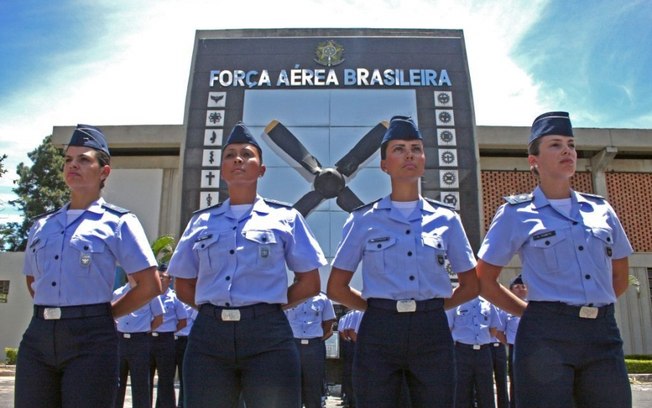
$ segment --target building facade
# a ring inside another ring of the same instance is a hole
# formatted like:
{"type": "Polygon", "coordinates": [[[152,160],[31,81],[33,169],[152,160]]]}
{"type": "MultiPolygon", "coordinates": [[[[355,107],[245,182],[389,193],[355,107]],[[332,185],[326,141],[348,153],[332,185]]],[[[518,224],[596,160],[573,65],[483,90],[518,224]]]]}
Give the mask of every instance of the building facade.
{"type": "MultiPolygon", "coordinates": [[[[503,196],[532,191],[536,182],[529,172],[525,143],[530,129],[525,127],[476,126],[463,35],[460,30],[431,30],[314,29],[308,30],[227,30],[197,31],[183,125],[102,126],[111,146],[113,170],[103,194],[107,200],[136,212],[152,240],[163,234],[179,236],[193,211],[226,199],[228,194],[219,176],[222,138],[238,120],[243,120],[259,138],[268,170],[259,187],[261,195],[294,204],[303,212],[328,257],[333,257],[348,210],[359,203],[372,201],[390,192],[386,177],[379,169],[379,153],[365,146],[377,146],[385,122],[395,115],[413,116],[422,130],[428,159],[421,185],[422,194],[457,207],[473,246],[476,250],[503,196]]],[[[652,353],[652,331],[650,282],[652,271],[652,129],[576,129],[579,162],[573,184],[575,189],[605,196],[616,209],[636,251],[630,259],[630,273],[637,281],[617,303],[618,317],[628,354],[652,353]]],[[[7,305],[0,305],[0,316],[31,308],[17,259],[0,256],[0,264],[0,280],[8,280],[7,305]]],[[[54,126],[53,143],[66,144],[74,126],[54,126]]],[[[15,346],[23,329],[19,327],[14,334],[2,331],[0,345],[15,346]]],[[[519,262],[515,257],[500,278],[507,282],[519,272],[519,262]]],[[[329,269],[320,270],[324,286],[329,269]]],[[[356,273],[352,285],[362,285],[356,273]]]]}

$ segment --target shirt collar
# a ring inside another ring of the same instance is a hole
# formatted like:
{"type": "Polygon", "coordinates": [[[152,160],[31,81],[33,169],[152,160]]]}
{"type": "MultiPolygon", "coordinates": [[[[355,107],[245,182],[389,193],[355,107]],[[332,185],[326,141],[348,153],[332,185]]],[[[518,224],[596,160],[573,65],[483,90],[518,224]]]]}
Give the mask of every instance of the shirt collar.
{"type": "MultiPolygon", "coordinates": [[[[417,208],[418,211],[413,211],[407,219],[408,221],[412,221],[421,217],[421,215],[424,211],[430,213],[436,212],[436,208],[431,205],[430,203],[425,200],[419,195],[418,199],[417,208]]],[[[393,210],[391,196],[387,195],[374,205],[376,209],[390,210],[390,214],[399,214],[397,210],[393,210]]],[[[401,215],[395,219],[405,221],[406,218],[401,215]]]]}
{"type": "MultiPolygon", "coordinates": [[[[576,218],[577,212],[580,205],[584,204],[591,205],[591,202],[577,192],[571,189],[570,195],[571,203],[571,210],[569,218],[574,219],[576,218]]],[[[546,206],[552,206],[539,186],[537,186],[533,193],[533,203],[535,208],[539,209],[546,206]]]]}
{"type": "MultiPolygon", "coordinates": [[[[271,210],[270,206],[268,205],[260,195],[257,195],[253,203],[252,207],[251,212],[256,212],[262,214],[268,214],[271,210]]],[[[230,198],[226,199],[221,206],[217,208],[216,213],[217,214],[233,215],[231,208],[230,198]]]]}

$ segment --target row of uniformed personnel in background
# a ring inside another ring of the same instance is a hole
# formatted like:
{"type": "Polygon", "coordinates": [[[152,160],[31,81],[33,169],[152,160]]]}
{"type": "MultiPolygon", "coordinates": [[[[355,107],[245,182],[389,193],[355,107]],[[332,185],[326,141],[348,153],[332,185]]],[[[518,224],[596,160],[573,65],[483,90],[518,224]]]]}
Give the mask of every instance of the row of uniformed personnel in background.
{"type": "MultiPolygon", "coordinates": [[[[364,313],[358,329],[351,374],[356,406],[364,408],[396,408],[406,399],[412,407],[452,407],[463,398],[456,394],[456,357],[466,342],[454,339],[445,310],[455,309],[481,295],[499,308],[521,318],[514,345],[514,398],[517,407],[631,407],[631,395],[619,332],[614,315],[614,302],[627,288],[629,241],[612,207],[601,197],[573,191],[569,182],[576,169],[577,155],[570,118],[566,112],[548,112],[534,119],[528,141],[528,161],[539,185],[533,193],[511,197],[499,208],[475,260],[458,212],[418,193],[426,162],[422,135],[410,117],[393,116],[380,146],[380,168],[390,176],[391,194],[352,211],[344,226],[327,283],[328,298],[364,313]],[[517,252],[522,260],[522,278],[529,290],[527,303],[497,282],[501,270],[517,252]],[[351,288],[350,281],[360,265],[363,291],[351,288]],[[453,289],[448,272],[456,273],[458,285],[453,289]]],[[[221,176],[228,188],[228,200],[193,214],[167,267],[180,300],[198,310],[183,360],[184,407],[233,407],[243,395],[248,408],[298,408],[301,404],[301,354],[284,311],[318,294],[321,286],[318,269],[328,262],[301,214],[291,206],[258,196],[258,181],[264,176],[263,151],[246,126],[239,122],[222,145],[221,176]],[[288,287],[287,268],[294,272],[294,282],[288,287]]],[[[147,304],[163,290],[156,271],[156,261],[136,216],[104,201],[99,194],[111,169],[108,147],[100,129],[80,124],[68,144],[63,174],[71,195],[67,206],[37,219],[30,232],[24,270],[29,290],[34,299],[34,315],[19,347],[16,375],[16,406],[110,407],[114,404],[118,374],[118,339],[113,321],[147,304]],[[134,285],[124,296],[111,301],[117,263],[133,278],[134,285]]],[[[475,385],[475,399],[482,404],[481,386],[475,385]]]]}

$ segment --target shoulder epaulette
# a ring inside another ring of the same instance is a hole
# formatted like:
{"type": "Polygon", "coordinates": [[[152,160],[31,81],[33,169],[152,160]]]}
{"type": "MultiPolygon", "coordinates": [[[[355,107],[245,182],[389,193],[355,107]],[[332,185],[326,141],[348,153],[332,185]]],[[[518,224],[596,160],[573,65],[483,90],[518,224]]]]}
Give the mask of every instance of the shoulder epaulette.
{"type": "Polygon", "coordinates": [[[585,197],[592,198],[596,199],[605,200],[605,198],[599,195],[590,193],[580,192],[579,193],[579,194],[585,197]]]}
{"type": "Polygon", "coordinates": [[[503,199],[509,203],[511,205],[515,205],[524,203],[529,202],[533,200],[533,194],[531,193],[525,193],[521,194],[513,195],[503,197],[503,199]]]}
{"type": "Polygon", "coordinates": [[[130,212],[130,210],[125,209],[121,207],[106,202],[102,204],[102,207],[116,214],[120,215],[124,215],[130,212]]]}
{"type": "Polygon", "coordinates": [[[195,214],[199,213],[212,209],[219,208],[223,203],[224,202],[219,202],[221,203],[214,204],[214,205],[202,208],[195,211],[192,213],[195,214]]]}
{"type": "Polygon", "coordinates": [[[369,207],[380,201],[383,198],[379,198],[379,199],[373,201],[366,204],[363,204],[350,211],[353,212],[368,208],[369,207]]]}
{"type": "Polygon", "coordinates": [[[284,202],[266,198],[263,198],[263,202],[264,201],[268,204],[275,205],[288,208],[292,207],[292,204],[291,204],[284,202]]]}
{"type": "Polygon", "coordinates": [[[59,211],[59,209],[53,209],[55,210],[48,211],[40,214],[32,218],[32,222],[33,222],[39,219],[59,211]]]}
{"type": "Polygon", "coordinates": [[[426,201],[432,205],[437,206],[438,206],[454,210],[456,210],[456,208],[452,205],[439,201],[427,197],[423,197],[425,201],[426,201]]]}

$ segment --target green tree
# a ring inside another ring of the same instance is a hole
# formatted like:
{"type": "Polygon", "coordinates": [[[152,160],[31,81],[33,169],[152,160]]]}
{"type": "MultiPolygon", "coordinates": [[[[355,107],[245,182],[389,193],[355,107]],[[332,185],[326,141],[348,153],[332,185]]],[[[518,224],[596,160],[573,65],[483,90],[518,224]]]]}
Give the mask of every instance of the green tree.
{"type": "Polygon", "coordinates": [[[51,136],[47,136],[39,146],[27,155],[33,164],[29,166],[21,162],[17,167],[18,180],[13,192],[19,197],[15,200],[10,200],[9,204],[17,208],[23,215],[22,223],[14,222],[8,223],[0,228],[0,242],[8,251],[23,251],[26,246],[28,233],[34,218],[39,215],[56,209],[64,205],[68,199],[68,190],[62,176],[62,172],[64,161],[63,151],[52,144],[51,136]]]}
{"type": "Polygon", "coordinates": [[[2,162],[7,158],[7,155],[5,154],[1,155],[0,156],[0,178],[7,171],[2,162]]]}

